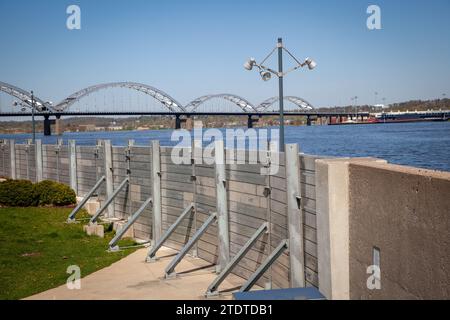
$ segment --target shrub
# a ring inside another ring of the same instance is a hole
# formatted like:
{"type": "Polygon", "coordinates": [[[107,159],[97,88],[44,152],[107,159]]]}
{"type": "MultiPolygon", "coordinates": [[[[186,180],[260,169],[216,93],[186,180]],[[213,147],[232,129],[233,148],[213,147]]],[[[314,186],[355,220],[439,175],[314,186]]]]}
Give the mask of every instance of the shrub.
{"type": "Polygon", "coordinates": [[[25,180],[7,180],[0,183],[0,205],[8,206],[21,207],[36,206],[38,202],[38,198],[35,192],[33,184],[29,181],[25,180]]]}
{"type": "Polygon", "coordinates": [[[24,180],[7,180],[0,183],[0,205],[12,207],[46,206],[62,206],[74,204],[76,203],[76,194],[71,188],[63,184],[57,182],[46,180],[33,185],[30,181],[24,180]]]}
{"type": "Polygon", "coordinates": [[[76,195],[74,191],[70,187],[60,183],[47,180],[34,184],[34,192],[38,198],[38,204],[41,206],[49,205],[58,206],[63,206],[77,203],[76,202],[76,195]]]}

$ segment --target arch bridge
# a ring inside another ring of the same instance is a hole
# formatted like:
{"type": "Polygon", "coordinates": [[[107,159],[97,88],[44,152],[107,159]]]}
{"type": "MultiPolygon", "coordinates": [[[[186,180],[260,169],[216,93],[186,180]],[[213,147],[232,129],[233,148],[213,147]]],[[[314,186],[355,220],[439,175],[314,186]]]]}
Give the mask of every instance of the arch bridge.
{"type": "MultiPolygon", "coordinates": [[[[59,120],[62,116],[137,116],[150,115],[175,117],[175,129],[181,128],[182,123],[187,121],[191,116],[206,116],[210,115],[225,116],[248,116],[247,126],[252,127],[254,122],[264,116],[274,116],[279,115],[279,111],[270,109],[278,102],[278,97],[269,98],[256,106],[243,97],[234,94],[224,93],[204,95],[195,99],[184,106],[170,95],[159,89],[145,84],[134,82],[112,82],[94,85],[75,92],[55,105],[45,101],[35,96],[36,116],[44,117],[44,135],[51,135],[51,124],[57,123],[57,129],[59,120]],[[86,111],[74,110],[74,105],[92,94],[109,88],[125,88],[141,93],[154,99],[163,108],[156,111],[146,109],[139,111],[135,111],[129,106],[123,110],[116,110],[108,105],[104,111],[100,111],[91,105],[86,111]],[[221,103],[227,103],[227,106],[222,106],[221,103]]],[[[311,104],[302,98],[294,96],[287,96],[283,99],[296,106],[292,109],[285,112],[290,115],[307,116],[310,125],[310,116],[329,117],[338,115],[331,112],[323,113],[316,112],[311,104]]],[[[31,93],[7,83],[0,82],[0,91],[12,96],[18,99],[31,108],[31,93]]],[[[14,111],[12,112],[0,112],[0,117],[20,117],[31,116],[31,112],[24,112],[14,111]]],[[[348,116],[351,114],[339,114],[339,116],[348,116]]],[[[359,116],[367,116],[369,115],[360,113],[359,116]]]]}

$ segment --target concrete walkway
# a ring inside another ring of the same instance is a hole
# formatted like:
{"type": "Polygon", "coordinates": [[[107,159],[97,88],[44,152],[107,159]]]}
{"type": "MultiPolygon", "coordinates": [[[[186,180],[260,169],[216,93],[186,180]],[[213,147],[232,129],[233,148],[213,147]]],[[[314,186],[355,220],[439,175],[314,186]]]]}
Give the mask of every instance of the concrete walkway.
{"type": "MultiPolygon", "coordinates": [[[[176,278],[168,280],[164,279],[164,269],[177,252],[167,248],[162,248],[158,254],[159,260],[154,263],[144,263],[148,249],[142,248],[110,266],[89,275],[81,279],[81,290],[70,290],[64,285],[26,298],[36,300],[64,300],[73,299],[78,300],[119,299],[134,299],[138,300],[151,299],[165,299],[169,300],[186,299],[205,299],[204,294],[207,288],[215,277],[214,266],[203,260],[186,256],[176,268],[178,274],[176,278]]],[[[230,274],[220,287],[222,293],[218,299],[231,299],[231,291],[237,290],[243,283],[243,279],[230,274]]]]}

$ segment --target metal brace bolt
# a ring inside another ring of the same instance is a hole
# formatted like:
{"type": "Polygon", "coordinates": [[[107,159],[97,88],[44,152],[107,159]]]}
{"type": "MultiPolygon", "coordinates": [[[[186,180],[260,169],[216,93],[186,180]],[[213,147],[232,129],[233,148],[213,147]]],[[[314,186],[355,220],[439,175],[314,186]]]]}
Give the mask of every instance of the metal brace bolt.
{"type": "Polygon", "coordinates": [[[271,194],[271,188],[269,186],[265,186],[264,189],[263,194],[266,198],[267,197],[271,194]]]}
{"type": "Polygon", "coordinates": [[[301,196],[296,196],[297,203],[298,209],[302,209],[301,208],[302,199],[301,196]]]}

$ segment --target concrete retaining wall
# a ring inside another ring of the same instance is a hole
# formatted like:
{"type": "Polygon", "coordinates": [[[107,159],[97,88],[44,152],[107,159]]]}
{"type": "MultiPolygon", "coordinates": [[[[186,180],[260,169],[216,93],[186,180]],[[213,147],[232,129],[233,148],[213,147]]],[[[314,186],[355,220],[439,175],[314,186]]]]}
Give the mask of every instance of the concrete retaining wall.
{"type": "Polygon", "coordinates": [[[450,173],[426,170],[388,164],[384,160],[372,159],[328,159],[316,161],[316,184],[318,224],[319,289],[328,299],[448,299],[450,295],[450,251],[448,250],[450,242],[450,173]]]}
{"type": "Polygon", "coordinates": [[[349,263],[350,269],[350,299],[450,299],[450,173],[438,172],[388,164],[373,164],[350,164],[349,171],[350,229],[349,263]],[[366,272],[367,267],[373,264],[373,249],[378,247],[380,256],[381,290],[368,290],[366,283],[369,276],[366,272]]]}

